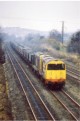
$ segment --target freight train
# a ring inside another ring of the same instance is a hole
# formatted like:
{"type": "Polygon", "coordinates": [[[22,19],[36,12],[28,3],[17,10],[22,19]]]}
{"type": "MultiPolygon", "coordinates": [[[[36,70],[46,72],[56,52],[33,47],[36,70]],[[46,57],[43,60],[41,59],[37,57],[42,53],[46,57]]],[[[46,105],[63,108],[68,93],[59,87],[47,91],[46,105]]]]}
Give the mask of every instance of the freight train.
{"type": "Polygon", "coordinates": [[[33,52],[32,49],[28,48],[30,47],[24,48],[25,47],[18,45],[20,44],[14,43],[11,42],[11,44],[12,48],[16,50],[19,55],[25,59],[32,68],[44,81],[45,85],[47,85],[54,88],[55,89],[60,89],[65,85],[66,77],[66,68],[65,64],[62,60],[58,59],[55,59],[49,55],[45,54],[42,52],[33,52]]]}

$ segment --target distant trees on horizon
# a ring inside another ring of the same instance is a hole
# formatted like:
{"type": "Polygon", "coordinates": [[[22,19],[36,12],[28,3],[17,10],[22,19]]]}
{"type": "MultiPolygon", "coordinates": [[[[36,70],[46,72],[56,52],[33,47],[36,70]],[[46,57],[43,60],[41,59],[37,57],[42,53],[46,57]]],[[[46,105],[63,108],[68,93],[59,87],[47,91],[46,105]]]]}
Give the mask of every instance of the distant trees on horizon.
{"type": "Polygon", "coordinates": [[[80,31],[78,31],[72,35],[71,40],[68,46],[68,52],[74,52],[80,54],[80,31]]]}

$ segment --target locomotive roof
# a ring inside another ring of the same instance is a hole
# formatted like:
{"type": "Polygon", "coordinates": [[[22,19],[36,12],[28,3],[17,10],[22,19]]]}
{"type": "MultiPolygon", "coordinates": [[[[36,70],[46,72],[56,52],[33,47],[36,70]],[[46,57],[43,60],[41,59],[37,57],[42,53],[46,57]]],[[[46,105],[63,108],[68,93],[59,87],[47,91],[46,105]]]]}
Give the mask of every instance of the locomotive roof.
{"type": "Polygon", "coordinates": [[[45,63],[50,63],[48,62],[54,61],[56,63],[60,63],[58,62],[63,63],[65,62],[62,61],[57,59],[51,58],[52,59],[47,59],[46,58],[45,63]]]}
{"type": "Polygon", "coordinates": [[[35,55],[38,56],[43,55],[43,53],[41,52],[36,52],[35,55]]]}
{"type": "Polygon", "coordinates": [[[44,56],[43,56],[42,60],[46,63],[49,63],[51,61],[59,62],[63,62],[64,64],[64,62],[58,59],[53,58],[52,56],[46,56],[48,55],[44,56]]]}

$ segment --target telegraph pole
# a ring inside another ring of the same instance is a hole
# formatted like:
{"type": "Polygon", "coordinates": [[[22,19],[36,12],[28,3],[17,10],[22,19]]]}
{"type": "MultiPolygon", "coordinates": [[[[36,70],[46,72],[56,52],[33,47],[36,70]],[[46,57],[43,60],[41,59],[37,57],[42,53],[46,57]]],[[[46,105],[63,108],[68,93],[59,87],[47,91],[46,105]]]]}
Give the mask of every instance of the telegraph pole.
{"type": "Polygon", "coordinates": [[[62,44],[63,46],[64,36],[64,21],[62,21],[62,44]]]}

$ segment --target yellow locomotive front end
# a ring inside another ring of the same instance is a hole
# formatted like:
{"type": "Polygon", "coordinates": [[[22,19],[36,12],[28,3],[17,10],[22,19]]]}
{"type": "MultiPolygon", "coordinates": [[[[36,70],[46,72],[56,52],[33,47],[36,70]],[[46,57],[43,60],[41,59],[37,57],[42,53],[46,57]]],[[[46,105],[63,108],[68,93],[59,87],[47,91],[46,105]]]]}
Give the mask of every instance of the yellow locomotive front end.
{"type": "Polygon", "coordinates": [[[49,61],[45,66],[44,76],[45,80],[45,83],[49,85],[54,85],[60,87],[61,87],[65,84],[66,76],[66,68],[64,62],[63,62],[59,60],[52,60],[54,61],[49,61]]]}
{"type": "Polygon", "coordinates": [[[48,55],[46,55],[42,53],[37,53],[36,56],[36,68],[37,72],[45,82],[46,85],[49,85],[53,87],[54,85],[54,88],[59,87],[57,88],[62,88],[64,86],[66,78],[66,68],[64,62],[60,60],[56,60],[52,57],[48,55]]]}

